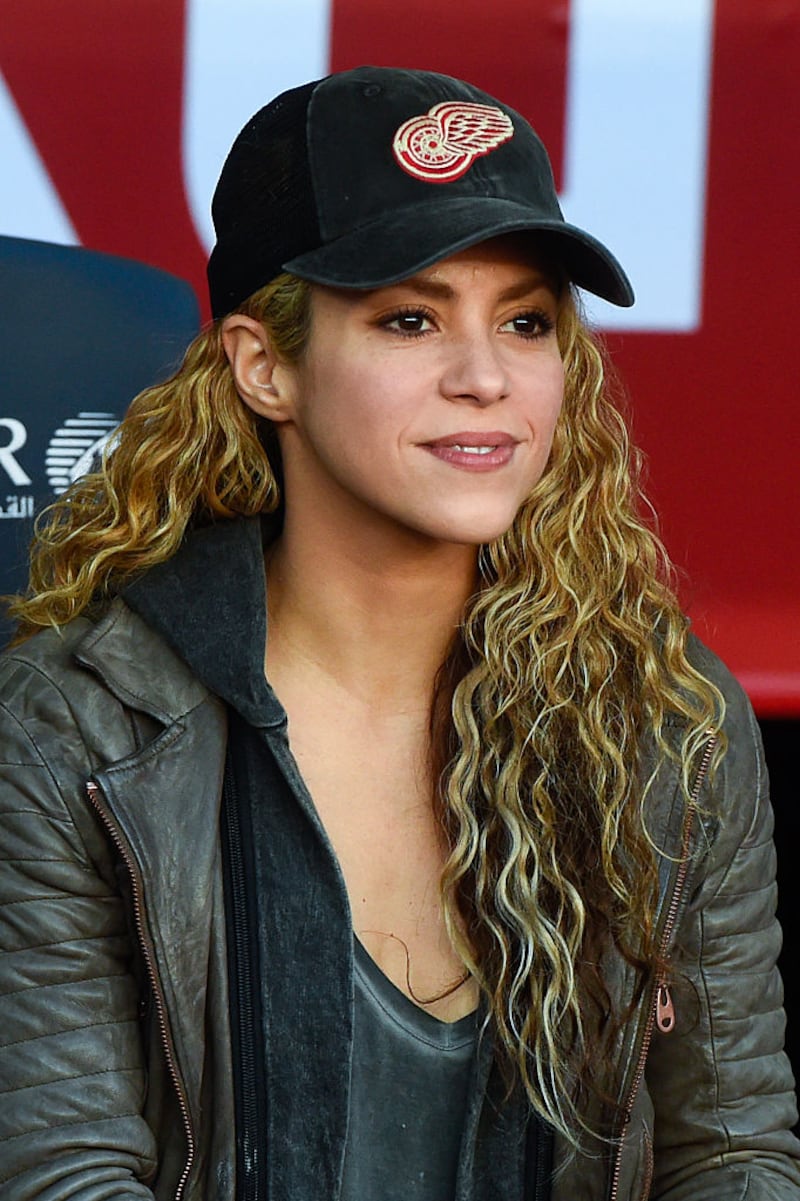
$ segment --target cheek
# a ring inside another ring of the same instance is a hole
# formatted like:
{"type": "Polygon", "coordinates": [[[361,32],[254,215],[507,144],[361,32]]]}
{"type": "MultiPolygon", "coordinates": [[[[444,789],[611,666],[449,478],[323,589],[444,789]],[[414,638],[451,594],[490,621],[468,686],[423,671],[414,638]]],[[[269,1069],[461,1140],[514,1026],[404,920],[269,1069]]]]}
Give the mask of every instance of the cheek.
{"type": "Polygon", "coordinates": [[[551,407],[548,437],[548,442],[551,446],[563,409],[563,387],[559,392],[557,398],[551,407]]]}
{"type": "Polygon", "coordinates": [[[414,416],[413,388],[399,389],[396,364],[384,362],[379,356],[367,361],[338,363],[334,353],[325,364],[308,373],[304,381],[299,415],[303,425],[314,439],[342,449],[346,458],[356,461],[364,457],[370,448],[383,447],[387,452],[395,445],[414,416]]]}
{"type": "Polygon", "coordinates": [[[562,410],[564,395],[564,370],[560,357],[553,361],[539,379],[532,415],[538,442],[549,453],[557,423],[562,410]]]}
{"type": "Polygon", "coordinates": [[[393,436],[398,415],[389,409],[389,397],[371,372],[337,372],[335,368],[332,372],[322,374],[308,384],[297,410],[298,435],[305,446],[305,454],[311,454],[339,482],[348,486],[363,482],[374,474],[376,464],[383,464],[384,470],[390,472],[393,456],[393,436]]]}

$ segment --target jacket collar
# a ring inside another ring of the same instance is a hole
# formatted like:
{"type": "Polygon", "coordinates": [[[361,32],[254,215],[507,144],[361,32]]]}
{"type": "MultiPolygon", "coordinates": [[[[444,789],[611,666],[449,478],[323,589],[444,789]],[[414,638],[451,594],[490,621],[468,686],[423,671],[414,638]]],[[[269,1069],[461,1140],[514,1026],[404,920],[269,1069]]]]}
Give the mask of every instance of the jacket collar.
{"type": "Polygon", "coordinates": [[[266,595],[260,518],[256,518],[225,521],[190,532],[178,552],[128,585],[105,616],[78,647],[78,658],[96,671],[124,701],[164,721],[177,719],[210,691],[238,710],[254,726],[275,726],[285,722],[285,712],[263,676],[266,639],[266,595]]]}

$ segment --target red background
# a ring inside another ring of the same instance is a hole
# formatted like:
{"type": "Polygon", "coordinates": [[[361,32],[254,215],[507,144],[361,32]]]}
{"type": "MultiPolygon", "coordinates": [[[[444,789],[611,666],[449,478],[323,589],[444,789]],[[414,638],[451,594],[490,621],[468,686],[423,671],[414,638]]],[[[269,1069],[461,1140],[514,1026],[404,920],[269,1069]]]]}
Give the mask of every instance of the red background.
{"type": "MultiPolygon", "coordinates": [[[[702,327],[692,335],[625,333],[608,339],[631,396],[635,436],[650,458],[650,492],[662,516],[662,535],[684,574],[683,597],[699,631],[738,673],[762,714],[800,714],[800,626],[797,600],[800,582],[799,397],[795,377],[800,188],[797,148],[800,129],[800,0],[717,0],[714,34],[702,327]]],[[[205,306],[204,257],[185,199],[180,154],[184,25],[184,0],[85,0],[65,7],[63,0],[41,0],[4,10],[0,66],[83,244],[140,259],[191,279],[205,306]]],[[[331,69],[367,63],[428,67],[467,78],[527,114],[550,148],[559,175],[563,152],[565,83],[569,36],[569,4],[548,0],[532,5],[516,0],[459,0],[459,4],[404,0],[402,6],[359,0],[334,0],[331,35],[331,69]]]]}

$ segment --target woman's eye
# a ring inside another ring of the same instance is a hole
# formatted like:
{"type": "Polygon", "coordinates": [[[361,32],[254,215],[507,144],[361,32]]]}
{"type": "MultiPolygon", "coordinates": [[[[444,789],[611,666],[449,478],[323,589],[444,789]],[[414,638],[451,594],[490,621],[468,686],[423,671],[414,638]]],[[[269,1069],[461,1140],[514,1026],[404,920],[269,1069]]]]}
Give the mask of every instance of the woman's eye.
{"type": "Polygon", "coordinates": [[[519,314],[505,323],[501,328],[526,338],[533,338],[542,337],[550,333],[554,327],[554,321],[544,312],[537,310],[519,314]]]}
{"type": "Polygon", "coordinates": [[[408,310],[391,314],[381,322],[385,328],[405,334],[412,335],[425,333],[433,326],[429,315],[422,310],[408,310]]]}

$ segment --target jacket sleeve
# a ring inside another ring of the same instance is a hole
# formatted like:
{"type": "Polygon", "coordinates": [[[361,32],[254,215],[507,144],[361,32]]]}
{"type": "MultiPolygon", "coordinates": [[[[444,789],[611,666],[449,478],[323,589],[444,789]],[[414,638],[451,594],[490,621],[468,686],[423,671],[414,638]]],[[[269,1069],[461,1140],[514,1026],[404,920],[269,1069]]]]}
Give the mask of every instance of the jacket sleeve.
{"type": "Polygon", "coordinates": [[[123,906],[99,832],[91,846],[93,820],[87,810],[79,771],[72,772],[63,764],[89,762],[66,704],[54,688],[41,678],[20,682],[20,669],[2,669],[4,703],[0,703],[0,1194],[5,1201],[69,1197],[71,1201],[153,1201],[147,1183],[155,1174],[155,1142],[141,1115],[145,1085],[138,1017],[139,989],[131,971],[133,950],[123,906]],[[59,764],[47,763],[37,748],[39,731],[46,731],[48,746],[59,745],[59,764]],[[8,693],[36,700],[8,703],[8,693]]]}
{"type": "Polygon", "coordinates": [[[651,1197],[670,1201],[796,1201],[800,1196],[800,1147],[789,1131],[797,1119],[792,1072],[783,1048],[784,1025],[782,987],[776,961],[782,939],[776,917],[775,850],[772,839],[772,815],[760,736],[749,702],[730,677],[724,683],[728,706],[726,725],[729,748],[712,784],[712,796],[702,798],[701,840],[713,820],[718,829],[710,851],[701,856],[678,929],[671,962],[675,1026],[670,1034],[655,1032],[648,1059],[647,1084],[655,1109],[654,1178],[651,1197]]]}

